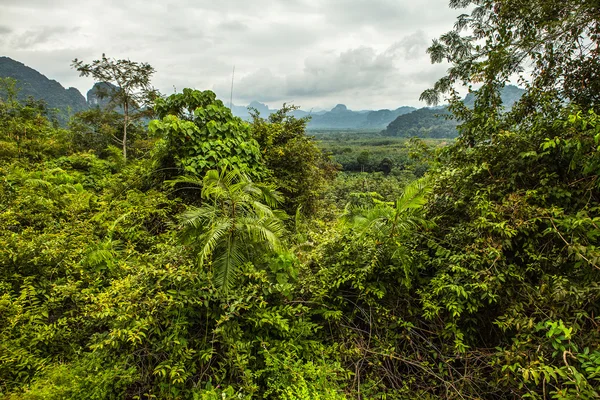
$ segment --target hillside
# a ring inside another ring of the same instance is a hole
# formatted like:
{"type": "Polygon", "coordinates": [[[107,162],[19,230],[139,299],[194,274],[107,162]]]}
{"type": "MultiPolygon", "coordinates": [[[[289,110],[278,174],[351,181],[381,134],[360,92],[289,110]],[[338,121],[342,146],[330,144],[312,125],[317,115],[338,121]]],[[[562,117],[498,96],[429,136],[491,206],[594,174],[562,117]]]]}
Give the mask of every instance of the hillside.
{"type": "Polygon", "coordinates": [[[456,129],[457,122],[453,120],[447,119],[450,114],[446,108],[438,109],[426,108],[422,108],[401,116],[392,121],[382,133],[386,136],[403,137],[452,138],[457,136],[456,129]]]}
{"type": "MultiPolygon", "coordinates": [[[[424,108],[405,114],[399,116],[389,124],[383,132],[385,136],[405,137],[452,138],[457,136],[456,128],[457,122],[447,118],[450,114],[445,107],[440,108],[424,108]]],[[[500,94],[505,109],[508,110],[518,101],[525,91],[513,85],[507,85],[502,90],[500,94]]],[[[473,109],[477,92],[468,93],[462,103],[473,109]]]]}
{"type": "Polygon", "coordinates": [[[369,112],[366,116],[366,120],[361,127],[368,128],[374,128],[372,129],[384,128],[397,118],[402,115],[410,113],[416,110],[414,107],[402,106],[397,109],[392,111],[387,109],[369,112]]]}
{"type": "Polygon", "coordinates": [[[110,100],[109,95],[118,89],[117,87],[110,83],[106,82],[97,82],[86,94],[87,103],[88,107],[94,107],[105,108],[109,106],[110,100]]]}
{"type": "MultiPolygon", "coordinates": [[[[513,85],[507,85],[502,89],[501,93],[501,97],[503,105],[506,109],[510,109],[521,97],[525,91],[525,90],[513,85]]],[[[473,108],[477,92],[472,92],[467,94],[463,102],[466,105],[471,108],[473,108]]]]}
{"type": "Polygon", "coordinates": [[[70,88],[66,89],[58,82],[49,78],[35,70],[19,62],[7,57],[0,57],[0,77],[8,77],[17,80],[19,89],[18,98],[23,100],[30,96],[36,99],[45,101],[49,109],[57,109],[56,117],[62,122],[66,121],[69,115],[84,110],[88,108],[86,100],[82,94],[75,88],[70,88]]]}

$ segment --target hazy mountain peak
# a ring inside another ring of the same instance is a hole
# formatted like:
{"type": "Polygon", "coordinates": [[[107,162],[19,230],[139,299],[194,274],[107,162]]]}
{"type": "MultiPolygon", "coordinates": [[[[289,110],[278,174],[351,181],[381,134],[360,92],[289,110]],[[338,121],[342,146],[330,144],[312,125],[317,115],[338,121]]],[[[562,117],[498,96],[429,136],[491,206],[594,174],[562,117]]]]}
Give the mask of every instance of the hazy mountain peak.
{"type": "MultiPolygon", "coordinates": [[[[514,85],[507,85],[500,91],[503,106],[507,109],[510,109],[521,97],[525,91],[525,90],[514,85]]],[[[468,93],[463,101],[465,105],[469,107],[473,107],[477,96],[477,91],[473,91],[468,93]]]]}
{"type": "Polygon", "coordinates": [[[338,104],[330,111],[333,112],[343,112],[348,111],[348,108],[343,104],[338,104]]]}

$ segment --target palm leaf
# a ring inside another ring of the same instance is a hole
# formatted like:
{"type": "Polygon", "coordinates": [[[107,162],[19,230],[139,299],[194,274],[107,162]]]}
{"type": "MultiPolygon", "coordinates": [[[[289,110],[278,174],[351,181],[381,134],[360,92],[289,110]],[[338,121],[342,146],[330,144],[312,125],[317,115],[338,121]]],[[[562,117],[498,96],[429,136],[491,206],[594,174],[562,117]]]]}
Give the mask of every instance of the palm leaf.
{"type": "Polygon", "coordinates": [[[229,291],[235,282],[241,267],[246,261],[238,241],[234,235],[228,235],[225,246],[218,256],[213,260],[214,280],[215,285],[226,293],[229,291]]]}
{"type": "Polygon", "coordinates": [[[207,259],[208,259],[212,256],[214,251],[231,230],[232,226],[232,221],[225,219],[221,219],[218,221],[213,222],[209,228],[203,232],[199,239],[200,250],[198,254],[199,265],[203,266],[207,259]]]}
{"type": "Polygon", "coordinates": [[[182,238],[185,242],[196,245],[199,265],[203,266],[212,259],[215,286],[226,292],[234,285],[240,269],[245,262],[253,260],[249,257],[255,248],[266,248],[272,250],[282,249],[281,238],[285,232],[282,220],[283,213],[271,208],[280,200],[279,194],[266,186],[253,183],[246,175],[235,169],[224,169],[220,171],[212,170],[207,172],[202,182],[202,198],[208,200],[203,206],[191,208],[181,215],[182,238]]]}

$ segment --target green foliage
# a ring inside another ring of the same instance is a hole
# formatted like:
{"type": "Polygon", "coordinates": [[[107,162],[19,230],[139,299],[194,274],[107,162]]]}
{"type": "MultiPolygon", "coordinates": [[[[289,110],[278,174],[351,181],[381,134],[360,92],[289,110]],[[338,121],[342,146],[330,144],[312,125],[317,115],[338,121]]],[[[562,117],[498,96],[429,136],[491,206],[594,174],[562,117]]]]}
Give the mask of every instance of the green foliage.
{"type": "MultiPolygon", "coordinates": [[[[596,261],[598,229],[594,221],[599,199],[597,180],[598,174],[596,96],[585,88],[595,86],[590,70],[595,69],[596,58],[587,43],[597,42],[595,18],[587,2],[546,2],[490,1],[477,4],[471,15],[460,16],[455,30],[441,37],[429,50],[435,63],[444,59],[452,63],[449,73],[422,97],[435,102],[442,93],[451,93],[451,109],[461,121],[459,141],[442,154],[428,213],[437,226],[428,237],[416,242],[418,250],[415,254],[426,279],[417,293],[425,320],[432,324],[442,320],[436,339],[460,356],[464,363],[452,372],[473,383],[461,393],[481,393],[482,389],[496,397],[548,398],[594,398],[598,396],[593,351],[598,346],[597,321],[599,269],[596,261]],[[523,61],[530,58],[536,66],[528,83],[525,95],[509,113],[503,113],[500,92],[512,73],[521,73],[523,61]],[[459,101],[452,85],[457,82],[472,83],[483,82],[471,111],[459,101]],[[488,370],[485,375],[467,371],[464,366],[482,362],[488,370]],[[470,28],[473,34],[461,36],[463,28],[470,28]],[[582,69],[575,75],[570,68],[576,64],[582,69]],[[574,88],[583,83],[583,91],[574,88]]],[[[468,2],[452,2],[452,6],[467,6],[468,2]]]]}
{"type": "Polygon", "coordinates": [[[563,98],[586,107],[598,102],[597,77],[596,72],[598,67],[597,46],[599,39],[597,22],[598,18],[595,0],[537,0],[526,3],[518,0],[486,1],[452,0],[449,5],[454,8],[464,8],[474,6],[469,14],[462,14],[458,19],[454,29],[435,40],[428,51],[433,62],[447,61],[452,65],[447,76],[439,80],[432,89],[423,93],[422,98],[430,102],[437,102],[444,93],[453,93],[452,83],[459,82],[469,85],[481,81],[484,85],[478,92],[478,99],[475,103],[475,109],[484,105],[494,108],[501,106],[499,90],[514,73],[531,84],[522,101],[522,106],[532,111],[537,107],[536,103],[546,92],[557,98],[563,98]],[[534,68],[528,68],[531,78],[526,80],[524,74],[527,63],[532,63],[534,68]]]}
{"type": "MultiPolygon", "coordinates": [[[[106,158],[115,153],[110,150],[111,146],[121,145],[120,133],[123,125],[123,115],[113,110],[103,110],[99,108],[92,109],[80,112],[74,115],[69,124],[69,128],[71,135],[71,140],[75,151],[86,151],[93,150],[99,157],[106,158]]],[[[132,122],[128,128],[129,154],[135,158],[139,158],[149,152],[154,142],[148,139],[146,130],[140,123],[132,122]]]]}
{"type": "Polygon", "coordinates": [[[258,144],[251,136],[248,124],[233,115],[211,91],[202,92],[184,88],[183,93],[170,95],[167,99],[158,99],[155,109],[159,119],[151,121],[149,130],[152,134],[162,138],[162,142],[156,155],[158,167],[156,171],[168,178],[186,174],[202,177],[208,170],[229,167],[240,170],[255,179],[264,175],[264,169],[258,144]]]}
{"type": "Polygon", "coordinates": [[[435,149],[447,145],[447,141],[436,139],[428,139],[422,140],[415,138],[411,139],[391,137],[385,137],[378,133],[355,131],[356,132],[335,133],[331,132],[318,134],[315,138],[322,151],[330,155],[333,160],[342,166],[343,171],[354,172],[381,172],[394,175],[403,175],[412,173],[417,177],[421,177],[427,171],[429,161],[433,159],[431,155],[435,149]],[[361,159],[362,163],[358,161],[359,156],[364,152],[368,153],[368,158],[361,159]]]}
{"type": "Polygon", "coordinates": [[[116,136],[122,127],[122,119],[121,115],[114,111],[105,112],[99,109],[92,109],[75,114],[69,125],[69,128],[73,134],[72,142],[79,151],[94,150],[99,156],[112,144],[118,144],[119,140],[116,136]]]}
{"type": "MultiPolygon", "coordinates": [[[[461,121],[458,141],[436,151],[417,139],[403,144],[379,135],[352,139],[345,132],[323,139],[321,146],[370,170],[374,161],[389,170],[384,173],[340,174],[327,191],[323,207],[305,215],[296,209],[295,229],[286,237],[281,213],[275,209],[282,198],[258,177],[287,189],[288,204],[311,204],[303,194],[321,190],[307,181],[324,171],[302,171],[294,162],[311,168],[319,163],[319,153],[304,133],[304,122],[287,116],[285,109],[267,121],[256,117],[253,128],[235,118],[211,92],[185,91],[156,103],[160,120],[152,122],[152,132],[162,137],[152,150],[152,157],[126,163],[110,146],[102,158],[92,152],[75,152],[88,144],[73,143],[74,133],[57,129],[45,119],[42,106],[16,103],[12,81],[3,81],[5,94],[0,103],[0,300],[0,397],[11,399],[254,399],[466,399],[594,399],[600,397],[600,247],[600,123],[595,92],[595,49],[581,45],[577,36],[594,45],[598,37],[591,2],[480,1],[472,16],[460,16],[457,28],[472,27],[474,41],[455,32],[444,36],[430,50],[435,60],[446,57],[452,64],[450,72],[427,96],[451,92],[453,82],[483,83],[471,110],[454,95],[450,108],[461,121]],[[508,113],[501,110],[499,90],[520,64],[514,55],[528,55],[538,66],[524,99],[508,113]],[[164,185],[152,185],[151,179],[184,175],[164,185]],[[573,67],[586,87],[574,94],[574,75],[573,67]],[[194,197],[183,185],[202,190],[194,197]],[[307,155],[285,154],[289,148],[307,155]]],[[[467,5],[470,1],[452,1],[452,6],[467,5]]]]}
{"type": "Polygon", "coordinates": [[[373,198],[373,206],[365,206],[349,204],[346,208],[346,212],[343,218],[349,222],[356,228],[363,231],[368,231],[372,234],[381,236],[381,238],[394,238],[400,232],[408,232],[420,225],[426,225],[425,221],[419,217],[419,209],[423,207],[426,203],[426,196],[430,192],[430,188],[425,180],[419,180],[413,182],[405,187],[402,194],[393,205],[373,198]]]}
{"type": "Polygon", "coordinates": [[[119,60],[107,58],[104,53],[101,60],[95,60],[90,64],[85,64],[77,58],[73,60],[71,66],[79,72],[81,76],[90,76],[99,82],[111,85],[108,90],[95,92],[102,97],[108,97],[109,101],[108,111],[113,110],[115,106],[120,106],[123,112],[122,133],[119,138],[114,137],[122,147],[123,159],[127,160],[128,139],[128,131],[130,124],[134,121],[152,114],[152,105],[159,95],[158,91],[151,87],[150,78],[156,70],[147,63],[139,63],[123,59],[119,60]]]}
{"type": "Polygon", "coordinates": [[[16,80],[8,78],[0,78],[0,162],[18,160],[36,162],[49,157],[54,157],[64,154],[68,151],[67,133],[51,124],[46,117],[46,109],[44,105],[31,99],[21,104],[17,99],[18,92],[16,80]]]}
{"type": "Polygon", "coordinates": [[[269,116],[268,120],[261,118],[257,112],[253,115],[252,134],[260,146],[265,165],[271,172],[272,180],[284,197],[283,209],[292,215],[299,208],[307,215],[315,214],[319,207],[319,201],[327,184],[331,181],[335,174],[336,169],[332,162],[323,154],[311,137],[306,136],[305,132],[307,119],[298,119],[290,114],[296,107],[284,105],[282,108],[269,116]]]}
{"type": "Polygon", "coordinates": [[[253,183],[248,177],[237,170],[228,170],[224,168],[220,172],[213,170],[208,171],[203,180],[201,197],[207,201],[200,207],[191,207],[182,215],[183,235],[186,242],[198,249],[198,264],[202,269],[210,262],[213,269],[215,287],[227,292],[231,289],[243,264],[259,257],[251,256],[258,251],[264,257],[270,251],[281,249],[280,239],[284,232],[282,219],[286,215],[273,209],[280,201],[279,194],[262,185],[253,183]]]}

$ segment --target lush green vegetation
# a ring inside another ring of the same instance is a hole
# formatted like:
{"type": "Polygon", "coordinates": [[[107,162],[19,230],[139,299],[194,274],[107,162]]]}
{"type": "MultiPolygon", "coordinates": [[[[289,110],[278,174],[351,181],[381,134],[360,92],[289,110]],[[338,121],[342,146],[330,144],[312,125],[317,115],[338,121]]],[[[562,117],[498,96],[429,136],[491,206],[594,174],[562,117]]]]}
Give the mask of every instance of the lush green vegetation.
{"type": "Polygon", "coordinates": [[[429,167],[429,163],[432,159],[436,148],[445,146],[453,141],[446,139],[412,139],[384,136],[381,132],[348,130],[348,131],[310,131],[314,137],[322,151],[331,156],[332,160],[339,164],[342,170],[348,172],[381,172],[386,175],[392,174],[397,176],[411,174],[413,178],[423,176],[429,167]]]}
{"type": "Polygon", "coordinates": [[[66,89],[57,82],[49,79],[35,70],[7,57],[0,56],[0,77],[11,78],[18,81],[19,90],[17,94],[20,101],[25,101],[29,98],[44,102],[48,109],[51,118],[56,120],[64,125],[68,122],[70,117],[78,112],[86,110],[88,106],[85,98],[76,88],[70,88],[66,89]]]}
{"type": "MultiPolygon", "coordinates": [[[[264,119],[256,114],[251,124],[234,117],[213,93],[188,89],[155,102],[157,119],[119,143],[137,151],[126,151],[109,143],[122,132],[122,116],[107,111],[78,115],[67,130],[49,122],[42,104],[18,102],[9,89],[0,100],[0,297],[0,397],[8,399],[373,399],[592,399],[600,397],[600,114],[596,90],[575,90],[575,85],[597,88],[598,14],[592,1],[505,1],[476,1],[478,7],[430,49],[434,61],[449,60],[452,72],[423,96],[432,101],[449,92],[451,110],[459,119],[457,140],[445,144],[348,133],[319,137],[320,145],[305,135],[306,121],[292,117],[289,107],[264,119]],[[501,86],[519,69],[524,50],[539,65],[522,100],[506,113],[499,100],[501,86]],[[482,83],[470,109],[451,88],[459,81],[482,83]],[[336,174],[334,161],[349,167],[352,156],[362,172],[336,174]],[[460,36],[463,27],[470,27],[473,35],[460,36]]],[[[452,1],[454,6],[466,6],[470,1],[452,1]]]]}

